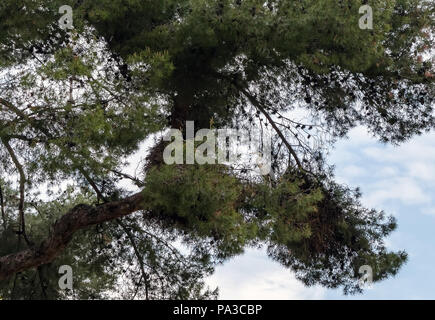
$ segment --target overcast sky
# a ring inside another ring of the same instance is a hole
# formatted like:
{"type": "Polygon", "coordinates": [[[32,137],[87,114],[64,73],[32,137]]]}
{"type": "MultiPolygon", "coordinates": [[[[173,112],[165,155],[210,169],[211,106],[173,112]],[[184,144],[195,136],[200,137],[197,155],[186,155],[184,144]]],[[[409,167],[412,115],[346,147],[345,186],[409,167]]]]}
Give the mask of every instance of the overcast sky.
{"type": "Polygon", "coordinates": [[[331,154],[329,163],[336,165],[336,173],[338,181],[354,187],[360,186],[363,193],[362,203],[368,207],[385,210],[389,214],[393,214],[398,220],[398,229],[388,238],[387,243],[390,249],[395,250],[405,249],[409,255],[409,260],[396,277],[376,284],[362,295],[352,296],[344,296],[340,290],[330,290],[319,287],[306,288],[289,271],[267,258],[264,252],[251,250],[243,256],[235,258],[217,269],[216,273],[209,280],[210,285],[220,286],[220,299],[431,299],[435,299],[435,279],[432,271],[435,263],[435,207],[434,203],[435,185],[435,133],[426,134],[398,147],[381,144],[369,136],[364,128],[356,128],[349,134],[349,139],[338,142],[331,154]]]}

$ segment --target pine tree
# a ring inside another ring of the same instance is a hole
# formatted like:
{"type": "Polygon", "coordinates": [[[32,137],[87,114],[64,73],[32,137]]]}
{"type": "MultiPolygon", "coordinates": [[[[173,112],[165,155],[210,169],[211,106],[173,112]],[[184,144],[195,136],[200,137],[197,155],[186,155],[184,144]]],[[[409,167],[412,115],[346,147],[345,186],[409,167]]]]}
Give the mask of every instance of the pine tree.
{"type": "Polygon", "coordinates": [[[435,3],[421,0],[372,0],[374,29],[359,29],[360,7],[368,1],[356,0],[170,0],[160,1],[118,0],[68,0],[74,14],[74,30],[63,30],[58,23],[65,0],[3,0],[0,4],[0,156],[1,163],[0,292],[1,298],[109,298],[116,294],[123,298],[169,299],[215,298],[218,294],[205,286],[204,278],[212,273],[215,266],[253,246],[265,246],[270,257],[293,271],[306,285],[320,285],[330,288],[342,287],[345,293],[361,292],[359,267],[370,264],[376,282],[396,274],[407,258],[405,251],[390,252],[383,241],[396,227],[395,219],[381,211],[366,209],[360,202],[360,191],[335,183],[333,169],[324,161],[327,148],[357,125],[364,125],[383,142],[398,144],[433,128],[434,67],[430,55],[434,47],[435,3]],[[260,178],[228,165],[165,165],[162,156],[166,141],[156,139],[136,177],[125,174],[126,158],[138,151],[145,140],[170,128],[185,130],[186,121],[194,121],[196,129],[213,127],[268,128],[273,132],[273,175],[260,178]],[[72,265],[74,272],[74,291],[62,291],[58,286],[60,265],[72,265]],[[311,116],[305,123],[292,116],[299,107],[311,116]],[[121,187],[120,180],[128,180],[138,188],[134,194],[121,187]],[[181,251],[175,243],[185,245],[181,251]]]}

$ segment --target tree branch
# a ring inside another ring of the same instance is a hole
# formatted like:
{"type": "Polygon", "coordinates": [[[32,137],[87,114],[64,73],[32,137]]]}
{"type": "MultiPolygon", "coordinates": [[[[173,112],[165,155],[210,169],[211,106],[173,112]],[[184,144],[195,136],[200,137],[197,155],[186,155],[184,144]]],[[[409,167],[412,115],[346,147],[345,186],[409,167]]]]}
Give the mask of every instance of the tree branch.
{"type": "Polygon", "coordinates": [[[25,221],[24,212],[25,190],[26,177],[25,175],[23,166],[20,163],[15,153],[8,140],[2,137],[1,136],[1,141],[7,150],[13,162],[19,173],[20,179],[20,199],[18,207],[19,213],[20,229],[20,234],[22,234],[27,244],[30,245],[31,243],[28,238],[26,234],[25,221]]]}
{"type": "Polygon", "coordinates": [[[128,174],[121,172],[117,170],[111,169],[113,170],[109,170],[112,172],[118,176],[119,176],[126,179],[133,181],[138,187],[142,187],[146,184],[135,177],[132,176],[128,174]]]}
{"type": "Polygon", "coordinates": [[[246,89],[241,86],[236,82],[233,82],[236,86],[261,113],[265,116],[275,131],[279,136],[280,137],[294,159],[299,169],[303,172],[305,172],[305,171],[302,164],[299,159],[297,154],[292,147],[274,121],[271,117],[262,106],[255,98],[252,94],[249,93],[246,89]]]}
{"type": "Polygon", "coordinates": [[[47,238],[38,245],[6,256],[0,257],[0,280],[6,279],[12,276],[13,274],[51,262],[63,251],[72,238],[74,233],[89,226],[98,224],[131,214],[142,209],[143,197],[142,193],[138,193],[119,201],[111,202],[99,206],[79,205],[72,209],[53,224],[50,234],[47,238]]]}

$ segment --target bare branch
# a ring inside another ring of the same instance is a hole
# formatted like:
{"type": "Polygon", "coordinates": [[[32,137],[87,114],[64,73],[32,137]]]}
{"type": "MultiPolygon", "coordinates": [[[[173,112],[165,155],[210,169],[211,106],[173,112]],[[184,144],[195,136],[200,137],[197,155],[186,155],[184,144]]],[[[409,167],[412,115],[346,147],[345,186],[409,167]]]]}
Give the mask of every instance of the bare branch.
{"type": "Polygon", "coordinates": [[[299,169],[303,172],[305,172],[305,171],[299,159],[297,154],[292,147],[274,121],[271,117],[266,111],[263,107],[256,99],[248,90],[244,88],[236,82],[233,82],[236,86],[248,99],[267,119],[275,131],[283,141],[290,153],[294,159],[299,169]]]}

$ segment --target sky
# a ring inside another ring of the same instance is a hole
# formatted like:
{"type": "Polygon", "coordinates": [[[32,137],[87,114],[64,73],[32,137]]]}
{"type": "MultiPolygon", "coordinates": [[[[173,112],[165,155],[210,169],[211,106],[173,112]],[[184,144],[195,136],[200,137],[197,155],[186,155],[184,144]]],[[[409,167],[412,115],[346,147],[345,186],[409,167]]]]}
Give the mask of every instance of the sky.
{"type": "Polygon", "coordinates": [[[215,274],[208,279],[208,285],[220,287],[220,299],[395,299],[435,299],[435,278],[432,272],[435,262],[435,132],[416,137],[400,146],[385,145],[370,136],[364,128],[358,127],[351,131],[348,138],[337,142],[329,157],[329,163],[334,164],[337,181],[353,187],[359,186],[363,194],[362,203],[367,207],[378,209],[395,216],[398,221],[398,228],[387,240],[387,246],[392,250],[405,250],[409,256],[408,262],[394,278],[375,283],[372,288],[359,295],[346,296],[339,290],[326,289],[321,287],[306,287],[299,281],[295,279],[291,272],[267,257],[263,250],[249,250],[242,256],[237,257],[218,267],[215,274]]]}

